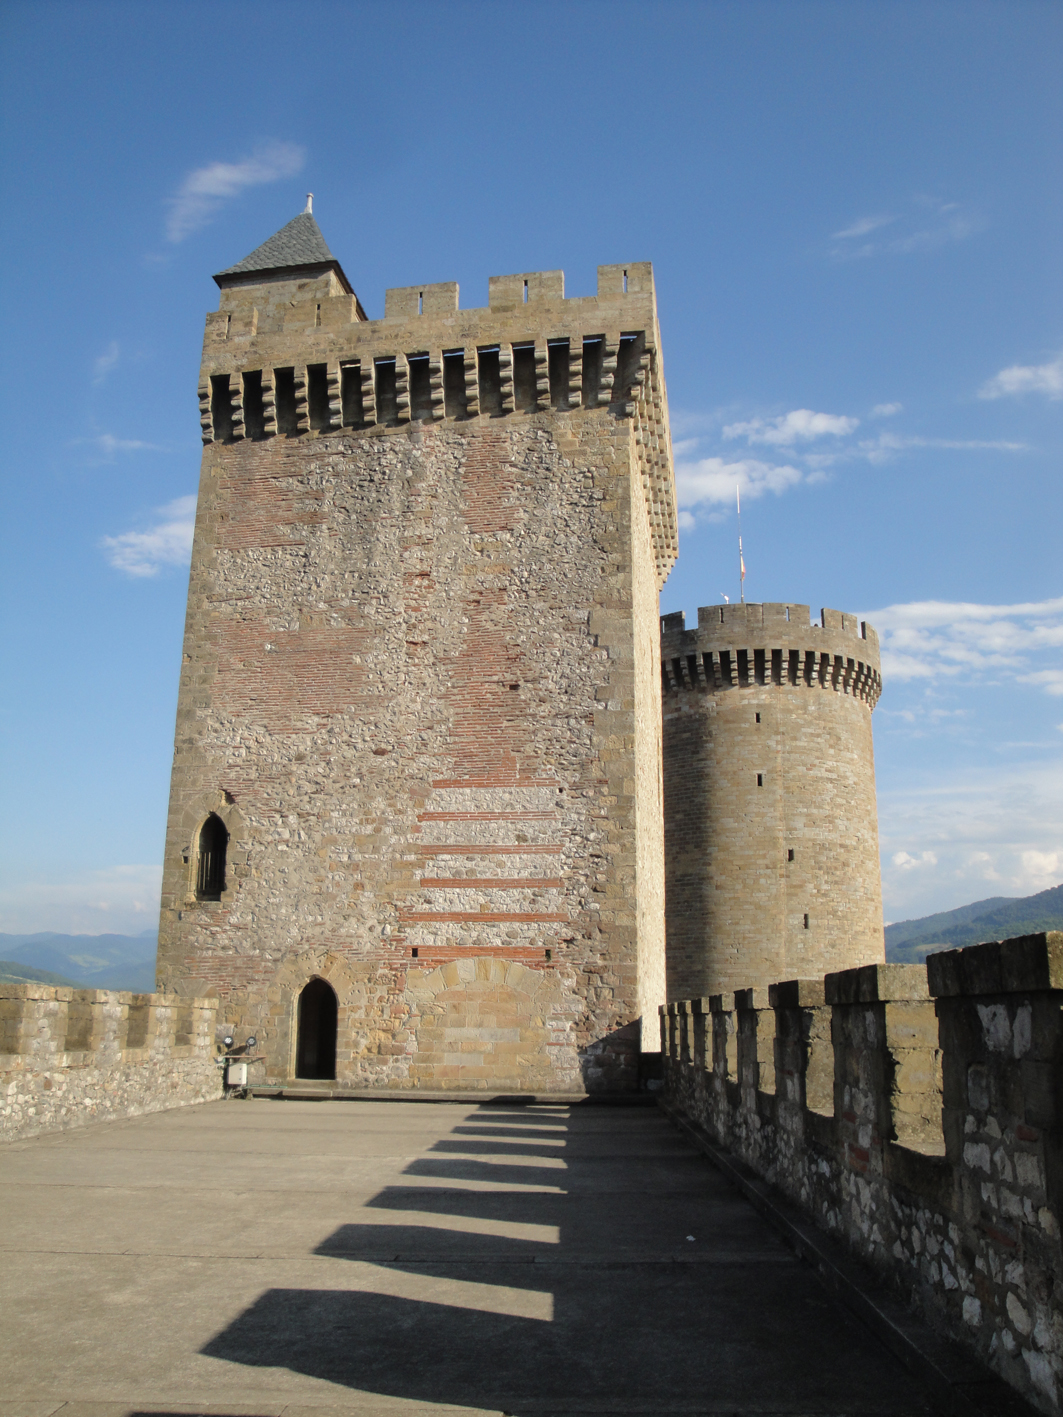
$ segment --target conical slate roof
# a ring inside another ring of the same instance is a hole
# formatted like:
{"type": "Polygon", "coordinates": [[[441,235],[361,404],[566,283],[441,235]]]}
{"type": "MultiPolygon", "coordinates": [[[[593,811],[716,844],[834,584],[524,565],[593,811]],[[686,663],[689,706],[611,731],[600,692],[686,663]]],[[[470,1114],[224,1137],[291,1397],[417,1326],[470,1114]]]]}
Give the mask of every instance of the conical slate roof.
{"type": "Polygon", "coordinates": [[[229,278],[257,273],[278,272],[291,268],[330,267],[335,270],[346,288],[351,289],[338,262],[331,252],[313,215],[308,211],[303,211],[239,263],[217,274],[214,278],[219,285],[229,278]]]}

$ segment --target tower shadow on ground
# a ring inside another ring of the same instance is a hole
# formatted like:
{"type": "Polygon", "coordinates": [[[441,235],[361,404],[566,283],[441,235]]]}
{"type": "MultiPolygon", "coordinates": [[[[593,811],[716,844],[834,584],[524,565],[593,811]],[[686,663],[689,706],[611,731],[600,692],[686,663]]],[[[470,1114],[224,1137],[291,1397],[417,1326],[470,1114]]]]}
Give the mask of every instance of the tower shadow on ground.
{"type": "Polygon", "coordinates": [[[502,1411],[522,1417],[569,1413],[861,1413],[914,1417],[934,1410],[912,1380],[873,1336],[833,1304],[815,1274],[794,1257],[743,1200],[652,1111],[587,1107],[484,1107],[404,1168],[410,1184],[386,1186],[369,1202],[381,1221],[342,1224],[314,1252],[355,1265],[350,1289],[270,1289],[200,1351],[214,1358],[264,1368],[282,1367],[363,1393],[502,1411]]]}

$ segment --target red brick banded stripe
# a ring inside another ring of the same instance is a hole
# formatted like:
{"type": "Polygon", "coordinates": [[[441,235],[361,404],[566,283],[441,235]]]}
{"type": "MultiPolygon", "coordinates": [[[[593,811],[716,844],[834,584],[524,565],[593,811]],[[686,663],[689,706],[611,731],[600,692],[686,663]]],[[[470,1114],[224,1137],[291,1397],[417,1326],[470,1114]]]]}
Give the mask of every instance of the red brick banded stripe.
{"type": "Polygon", "coordinates": [[[400,910],[399,915],[400,922],[405,925],[428,923],[509,923],[566,922],[569,918],[566,913],[494,912],[469,911],[465,912],[422,912],[400,910]]]}
{"type": "Polygon", "coordinates": [[[477,789],[484,788],[542,787],[556,789],[564,785],[555,778],[513,777],[506,775],[496,775],[487,777],[447,778],[432,781],[431,786],[436,789],[463,788],[477,789]]]}
{"type": "Polygon", "coordinates": [[[474,844],[464,845],[434,845],[418,844],[417,848],[422,856],[450,855],[479,855],[488,856],[518,854],[542,854],[561,855],[561,845],[492,845],[488,844],[478,845],[474,844]]]}
{"type": "Polygon", "coordinates": [[[444,888],[479,888],[514,889],[544,887],[561,887],[561,878],[429,878],[421,878],[421,887],[444,888]]]}
{"type": "Polygon", "coordinates": [[[547,811],[483,812],[441,812],[423,812],[418,814],[418,821],[505,821],[538,820],[559,821],[559,813],[547,811]]]}

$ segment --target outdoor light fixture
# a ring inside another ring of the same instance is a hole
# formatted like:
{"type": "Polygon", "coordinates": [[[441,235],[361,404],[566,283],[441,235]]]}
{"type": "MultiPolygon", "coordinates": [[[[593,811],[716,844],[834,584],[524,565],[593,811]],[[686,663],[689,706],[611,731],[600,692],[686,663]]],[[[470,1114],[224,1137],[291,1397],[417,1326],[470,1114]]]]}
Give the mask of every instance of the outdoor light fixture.
{"type": "Polygon", "coordinates": [[[223,1044],[227,1049],[233,1047],[234,1040],[232,1036],[226,1035],[223,1039],[223,1044]]]}
{"type": "Polygon", "coordinates": [[[248,1037],[246,1046],[249,1050],[255,1048],[257,1041],[256,1036],[252,1035],[248,1037]]]}

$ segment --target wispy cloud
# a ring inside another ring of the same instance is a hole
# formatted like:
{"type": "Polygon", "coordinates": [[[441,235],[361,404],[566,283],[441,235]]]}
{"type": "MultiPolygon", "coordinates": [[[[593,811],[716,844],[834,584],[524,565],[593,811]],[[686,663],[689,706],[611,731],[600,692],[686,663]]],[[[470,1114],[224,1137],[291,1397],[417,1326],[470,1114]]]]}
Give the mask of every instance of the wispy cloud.
{"type": "Polygon", "coordinates": [[[871,416],[877,418],[892,417],[899,413],[903,410],[903,405],[899,402],[876,404],[871,411],[871,416]]]}
{"type": "Polygon", "coordinates": [[[832,240],[850,240],[866,236],[872,232],[893,223],[898,219],[895,215],[883,214],[885,215],[870,216],[858,219],[846,228],[832,234],[832,240]]]}
{"type": "Polygon", "coordinates": [[[898,455],[911,450],[925,448],[958,451],[992,451],[1014,453],[1029,451],[1029,444],[1007,440],[961,439],[939,438],[881,432],[873,438],[861,440],[838,449],[825,452],[818,451],[807,454],[805,459],[811,467],[826,468],[844,462],[865,461],[873,465],[880,465],[890,462],[898,455]]]}
{"type": "Polygon", "coordinates": [[[158,452],[167,451],[163,447],[143,440],[119,438],[109,433],[100,433],[72,440],[71,447],[87,447],[95,450],[97,456],[90,460],[94,465],[114,463],[118,454],[142,451],[153,451],[158,452]]]}
{"type": "Polygon", "coordinates": [[[902,213],[861,216],[830,236],[829,255],[836,260],[860,259],[882,254],[915,254],[967,239],[984,227],[984,220],[955,202],[944,202],[935,197],[915,196],[902,213]]]}
{"type": "Polygon", "coordinates": [[[725,440],[744,436],[749,444],[755,443],[789,447],[799,443],[809,442],[827,436],[847,436],[858,427],[859,419],[817,412],[807,409],[797,409],[770,420],[756,419],[727,425],[722,430],[725,440]]]}
{"type": "Polygon", "coordinates": [[[297,144],[274,142],[262,146],[246,158],[234,163],[217,161],[192,171],[186,176],[177,193],[169,202],[170,211],[167,221],[167,238],[172,244],[180,242],[209,223],[224,202],[237,196],[249,187],[266,184],[294,175],[302,169],[305,161],[305,150],[297,144]]]}
{"type": "Polygon", "coordinates": [[[120,353],[117,341],[111,341],[106,350],[93,361],[93,369],[92,384],[101,385],[118,362],[120,353]]]}
{"type": "Polygon", "coordinates": [[[1063,697],[1063,668],[1058,669],[1045,669],[1017,676],[1019,682],[1032,684],[1043,688],[1046,693],[1058,697],[1063,697]]]}
{"type": "Polygon", "coordinates": [[[179,498],[156,510],[157,520],[145,530],[126,532],[114,537],[105,537],[100,541],[110,563],[114,568],[134,577],[142,578],[155,576],[165,566],[188,564],[191,554],[197,497],[193,495],[179,498]]]}
{"type": "Polygon", "coordinates": [[[1058,666],[1063,646],[1063,597],[1039,602],[1004,605],[932,601],[893,605],[866,615],[880,635],[884,678],[899,681],[958,676],[1036,684],[1050,694],[1063,696],[1063,670],[1058,666]]]}
{"type": "Polygon", "coordinates": [[[979,398],[989,400],[1029,393],[1042,393],[1052,400],[1063,398],[1063,351],[1055,359],[1042,365],[1030,366],[1015,365],[1000,371],[983,385],[979,391],[979,398]]]}
{"type": "Polygon", "coordinates": [[[66,878],[27,879],[0,890],[0,930],[11,933],[31,933],[45,931],[65,933],[139,933],[154,926],[158,919],[162,870],[160,865],[116,865],[102,870],[81,872],[66,878]]]}

